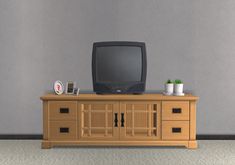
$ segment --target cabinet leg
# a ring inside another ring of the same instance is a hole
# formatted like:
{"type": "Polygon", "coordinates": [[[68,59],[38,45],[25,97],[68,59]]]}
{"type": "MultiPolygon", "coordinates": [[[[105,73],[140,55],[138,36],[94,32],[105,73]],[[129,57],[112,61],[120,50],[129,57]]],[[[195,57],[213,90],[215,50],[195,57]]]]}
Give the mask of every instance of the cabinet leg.
{"type": "Polygon", "coordinates": [[[50,142],[43,141],[41,145],[41,148],[44,149],[50,149],[51,147],[51,146],[50,142]]]}
{"type": "Polygon", "coordinates": [[[189,141],[188,144],[187,148],[192,149],[194,149],[198,148],[197,141],[189,141]]]}

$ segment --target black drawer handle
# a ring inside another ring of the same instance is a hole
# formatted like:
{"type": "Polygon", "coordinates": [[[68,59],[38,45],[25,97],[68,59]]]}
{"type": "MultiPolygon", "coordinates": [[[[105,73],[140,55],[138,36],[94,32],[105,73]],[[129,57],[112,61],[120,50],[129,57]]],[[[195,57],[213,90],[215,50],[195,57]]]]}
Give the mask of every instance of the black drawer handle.
{"type": "Polygon", "coordinates": [[[69,133],[69,128],[67,127],[61,127],[60,129],[60,133],[69,133]]]}
{"type": "Polygon", "coordinates": [[[115,122],[114,127],[118,127],[118,113],[113,114],[115,115],[114,124],[115,122]]]}
{"type": "Polygon", "coordinates": [[[181,113],[182,111],[182,109],[180,108],[173,108],[172,111],[172,113],[181,113]]]}
{"type": "Polygon", "coordinates": [[[125,123],[124,117],[124,113],[121,113],[121,127],[124,127],[124,121],[125,123]]]}
{"type": "Polygon", "coordinates": [[[172,133],[181,133],[181,128],[172,128],[172,133]]]}
{"type": "Polygon", "coordinates": [[[60,113],[69,113],[69,108],[60,108],[60,113]]]}

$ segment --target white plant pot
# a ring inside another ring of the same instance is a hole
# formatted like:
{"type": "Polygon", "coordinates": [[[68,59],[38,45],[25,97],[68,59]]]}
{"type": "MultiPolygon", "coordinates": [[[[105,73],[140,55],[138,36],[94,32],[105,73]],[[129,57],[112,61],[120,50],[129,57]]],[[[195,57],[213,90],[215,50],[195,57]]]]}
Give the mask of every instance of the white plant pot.
{"type": "Polygon", "coordinates": [[[175,92],[174,90],[175,94],[183,94],[183,84],[175,84],[174,88],[175,92]]]}
{"type": "Polygon", "coordinates": [[[174,90],[174,84],[172,83],[167,83],[169,84],[165,84],[165,93],[169,95],[173,94],[174,90]]]}

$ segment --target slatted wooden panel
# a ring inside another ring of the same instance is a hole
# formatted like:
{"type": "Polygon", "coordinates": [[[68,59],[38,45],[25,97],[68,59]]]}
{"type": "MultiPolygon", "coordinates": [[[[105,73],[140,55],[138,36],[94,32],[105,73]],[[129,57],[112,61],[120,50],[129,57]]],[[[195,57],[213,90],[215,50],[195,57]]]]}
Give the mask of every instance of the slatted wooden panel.
{"type": "Polygon", "coordinates": [[[100,138],[104,140],[105,139],[113,139],[118,138],[118,127],[114,127],[114,114],[119,112],[119,106],[118,102],[104,102],[96,101],[98,102],[91,101],[93,102],[81,102],[79,105],[80,112],[81,116],[81,137],[84,141],[84,139],[100,138]]]}
{"type": "Polygon", "coordinates": [[[128,101],[130,102],[121,102],[120,105],[120,113],[124,113],[124,127],[120,127],[120,138],[123,139],[130,139],[128,138],[142,140],[151,139],[155,139],[155,140],[160,138],[160,110],[161,112],[160,103],[158,102],[134,102],[128,101]]]}

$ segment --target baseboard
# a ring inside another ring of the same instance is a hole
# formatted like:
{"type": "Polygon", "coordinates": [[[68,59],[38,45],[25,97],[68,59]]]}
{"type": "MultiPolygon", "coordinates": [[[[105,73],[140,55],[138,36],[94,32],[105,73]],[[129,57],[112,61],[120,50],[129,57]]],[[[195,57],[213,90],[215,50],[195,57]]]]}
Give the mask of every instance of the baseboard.
{"type": "Polygon", "coordinates": [[[0,134],[0,139],[3,140],[41,140],[43,137],[43,135],[39,134],[0,134]]]}
{"type": "Polygon", "coordinates": [[[207,134],[209,135],[205,134],[200,134],[196,136],[196,139],[199,140],[235,140],[235,135],[233,134],[218,134],[220,135],[216,134],[212,135],[214,134],[207,134]]]}
{"type": "MultiPolygon", "coordinates": [[[[0,140],[40,140],[44,137],[43,136],[42,134],[0,134],[0,140]]],[[[223,134],[218,135],[206,134],[198,134],[196,137],[197,140],[235,140],[235,135],[230,135],[226,134],[222,135],[223,134]]]]}

